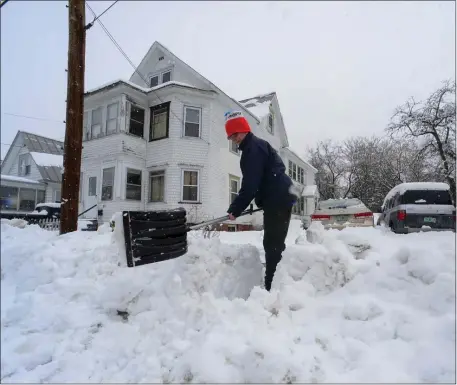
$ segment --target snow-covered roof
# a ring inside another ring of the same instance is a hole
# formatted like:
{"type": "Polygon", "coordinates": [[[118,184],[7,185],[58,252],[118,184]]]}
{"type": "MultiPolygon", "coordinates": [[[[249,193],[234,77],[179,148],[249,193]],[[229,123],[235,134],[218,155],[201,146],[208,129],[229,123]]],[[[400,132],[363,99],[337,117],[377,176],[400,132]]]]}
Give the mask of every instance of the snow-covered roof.
{"type": "Polygon", "coordinates": [[[398,193],[402,194],[409,190],[433,190],[438,191],[449,190],[450,188],[448,184],[440,182],[408,182],[399,184],[390,190],[386,196],[383,203],[384,208],[386,201],[393,197],[393,196],[398,193]]]}
{"type": "Polygon", "coordinates": [[[63,155],[50,154],[48,153],[30,152],[30,153],[34,160],[37,165],[42,166],[50,166],[63,167],[63,155]]]}
{"type": "Polygon", "coordinates": [[[63,147],[64,143],[60,141],[42,136],[23,131],[19,131],[23,136],[25,145],[31,153],[32,152],[45,153],[61,155],[63,154],[63,147]]]}
{"type": "Polygon", "coordinates": [[[239,101],[242,105],[255,115],[261,120],[269,114],[272,101],[275,95],[275,92],[267,94],[261,95],[239,101]]]}
{"type": "Polygon", "coordinates": [[[93,94],[107,88],[113,88],[118,85],[123,84],[127,85],[137,90],[146,94],[170,86],[176,86],[193,89],[201,91],[211,92],[211,90],[204,90],[186,83],[174,81],[170,81],[165,83],[160,84],[154,87],[142,87],[130,81],[121,79],[117,79],[108,83],[106,83],[98,87],[89,90],[85,92],[85,95],[93,94]]]}
{"type": "Polygon", "coordinates": [[[59,208],[61,207],[61,203],[51,202],[47,202],[49,203],[40,203],[36,205],[36,208],[42,207],[46,207],[59,208]]]}
{"type": "Polygon", "coordinates": [[[307,185],[309,186],[305,186],[305,187],[302,194],[303,197],[314,197],[317,193],[317,185],[307,185]]]}
{"type": "Polygon", "coordinates": [[[1,174],[0,179],[3,181],[18,182],[23,183],[36,184],[40,185],[41,183],[37,181],[31,179],[15,176],[1,174]]]}

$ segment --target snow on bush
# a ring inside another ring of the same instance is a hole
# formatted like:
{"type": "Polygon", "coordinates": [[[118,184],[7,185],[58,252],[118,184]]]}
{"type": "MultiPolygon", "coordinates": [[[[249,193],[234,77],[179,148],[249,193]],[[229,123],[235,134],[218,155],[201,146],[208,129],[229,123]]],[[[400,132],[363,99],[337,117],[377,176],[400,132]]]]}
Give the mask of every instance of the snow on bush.
{"type": "Polygon", "coordinates": [[[219,239],[189,238],[189,253],[174,260],[132,268],[124,267],[122,230],[117,219],[114,232],[77,232],[62,236],[31,226],[20,228],[2,220],[1,260],[2,264],[1,291],[1,377],[2,382],[150,382],[236,383],[326,382],[455,382],[455,233],[426,233],[403,236],[373,228],[322,231],[317,226],[312,243],[299,228],[292,231],[270,293],[260,288],[262,273],[258,247],[260,232],[239,233],[245,244],[235,244],[236,235],[223,236],[219,239]]]}

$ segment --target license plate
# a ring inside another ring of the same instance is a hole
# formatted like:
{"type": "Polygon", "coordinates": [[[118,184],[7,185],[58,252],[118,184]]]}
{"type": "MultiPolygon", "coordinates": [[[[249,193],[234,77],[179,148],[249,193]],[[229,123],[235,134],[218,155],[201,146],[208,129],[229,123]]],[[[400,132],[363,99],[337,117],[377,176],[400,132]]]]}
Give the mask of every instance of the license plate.
{"type": "Polygon", "coordinates": [[[424,223],[436,223],[436,218],[430,217],[424,217],[424,223]]]}
{"type": "Polygon", "coordinates": [[[346,222],[348,218],[348,216],[346,215],[336,215],[335,218],[336,221],[341,222],[346,222]]]}

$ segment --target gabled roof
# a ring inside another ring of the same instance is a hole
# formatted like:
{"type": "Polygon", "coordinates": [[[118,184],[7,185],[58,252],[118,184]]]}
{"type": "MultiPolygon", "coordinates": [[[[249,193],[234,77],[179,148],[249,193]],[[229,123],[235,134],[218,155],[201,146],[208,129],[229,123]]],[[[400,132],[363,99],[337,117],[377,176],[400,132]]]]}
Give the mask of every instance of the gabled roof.
{"type": "Polygon", "coordinates": [[[5,159],[7,158],[13,145],[14,145],[18,137],[22,136],[24,145],[29,151],[37,166],[43,180],[51,182],[61,183],[62,179],[62,168],[56,164],[55,158],[61,158],[63,164],[63,149],[64,143],[60,141],[39,135],[23,131],[18,131],[15,138],[6,155],[5,159]],[[46,160],[51,157],[39,156],[42,154],[52,154],[54,161],[50,163],[46,160]]]}
{"type": "Polygon", "coordinates": [[[261,95],[246,99],[239,101],[242,105],[261,119],[267,115],[268,115],[270,107],[275,96],[275,92],[272,93],[261,95]]]}
{"type": "MultiPolygon", "coordinates": [[[[140,68],[142,65],[156,48],[160,49],[166,54],[187,68],[198,78],[209,84],[219,92],[225,96],[230,99],[236,104],[243,110],[247,112],[260,124],[259,118],[245,107],[241,103],[236,100],[232,98],[224,92],[213,83],[198,72],[189,65],[174,54],[167,48],[162,44],[157,41],[155,41],[151,46],[146,54],[141,61],[137,68],[140,68]]],[[[135,71],[132,75],[130,79],[138,72],[135,71]]]]}
{"type": "Polygon", "coordinates": [[[204,92],[211,92],[213,91],[201,89],[185,83],[180,82],[172,81],[165,83],[160,84],[154,87],[147,88],[138,86],[138,85],[132,82],[120,79],[118,79],[102,85],[93,89],[88,90],[83,94],[86,96],[100,92],[100,91],[114,88],[119,85],[125,85],[146,94],[153,92],[156,90],[164,88],[173,86],[187,88],[196,90],[204,92]]]}
{"type": "Polygon", "coordinates": [[[276,92],[269,93],[256,96],[246,99],[240,101],[241,105],[242,104],[252,112],[258,116],[261,120],[268,115],[270,107],[273,102],[275,98],[278,105],[279,117],[284,128],[283,134],[284,136],[284,148],[288,147],[289,143],[284,121],[281,111],[279,107],[279,103],[278,98],[276,92]]]}
{"type": "Polygon", "coordinates": [[[46,153],[50,154],[63,155],[63,149],[64,143],[53,139],[30,133],[22,131],[18,131],[23,133],[25,146],[27,147],[30,152],[46,153]]]}

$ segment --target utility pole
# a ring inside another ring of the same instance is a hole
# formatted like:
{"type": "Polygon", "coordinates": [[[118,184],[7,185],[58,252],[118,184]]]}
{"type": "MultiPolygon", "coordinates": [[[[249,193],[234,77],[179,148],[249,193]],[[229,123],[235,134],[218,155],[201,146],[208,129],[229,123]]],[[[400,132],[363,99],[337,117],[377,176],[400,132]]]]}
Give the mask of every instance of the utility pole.
{"type": "Polygon", "coordinates": [[[77,226],[79,199],[81,159],[83,127],[83,120],[85,56],[85,0],[69,0],[69,34],[68,57],[67,101],[66,112],[66,127],[64,149],[64,169],[62,177],[62,200],[61,211],[60,234],[63,234],[77,230],[77,226]]]}

